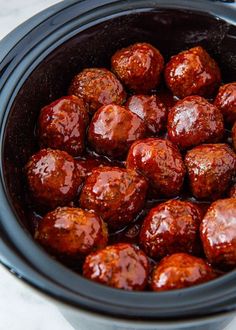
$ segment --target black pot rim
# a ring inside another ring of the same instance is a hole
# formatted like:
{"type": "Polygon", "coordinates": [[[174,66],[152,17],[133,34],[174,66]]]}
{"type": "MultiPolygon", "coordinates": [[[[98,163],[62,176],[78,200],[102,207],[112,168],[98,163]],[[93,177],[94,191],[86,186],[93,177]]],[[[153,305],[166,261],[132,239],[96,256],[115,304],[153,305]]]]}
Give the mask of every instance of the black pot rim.
{"type": "MultiPolygon", "coordinates": [[[[29,234],[17,220],[17,216],[9,197],[4,176],[3,156],[1,157],[1,170],[0,197],[1,201],[0,214],[0,261],[31,285],[58,300],[85,310],[123,318],[158,319],[184,319],[203,316],[236,310],[236,271],[231,272],[211,282],[183,290],[178,290],[160,293],[148,292],[128,292],[114,289],[91,282],[73,272],[54,260],[37,245],[29,234]]],[[[1,74],[0,89],[0,108],[1,134],[0,140],[1,156],[3,155],[5,126],[14,99],[27,77],[33,70],[51,51],[78,32],[109,18],[133,12],[134,8],[140,11],[146,11],[155,8],[159,10],[169,8],[201,12],[205,15],[209,13],[232,24],[236,25],[236,7],[231,4],[215,3],[213,8],[211,1],[197,0],[170,1],[162,0],[151,1],[137,0],[132,1],[104,0],[87,0],[77,1],[69,0],[53,6],[37,15],[19,27],[1,41],[1,47],[4,51],[0,58],[0,70],[1,74]],[[62,10],[65,14],[65,23],[57,21],[59,15],[62,10]],[[81,16],[77,17],[73,9],[74,5],[81,16]],[[50,21],[50,24],[45,31],[45,24],[50,21]]]]}

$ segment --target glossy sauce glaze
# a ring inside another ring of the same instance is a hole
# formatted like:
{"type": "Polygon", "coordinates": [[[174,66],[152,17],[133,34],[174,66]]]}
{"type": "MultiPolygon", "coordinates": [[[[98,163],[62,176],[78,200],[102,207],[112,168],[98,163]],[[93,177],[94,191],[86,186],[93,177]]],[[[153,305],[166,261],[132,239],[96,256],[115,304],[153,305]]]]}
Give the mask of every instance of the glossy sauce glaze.
{"type": "Polygon", "coordinates": [[[156,138],[150,138],[137,141],[131,147],[128,154],[126,164],[127,168],[134,169],[146,178],[155,192],[167,197],[175,196],[179,194],[183,184],[185,173],[185,167],[180,153],[176,147],[168,140],[156,138]]]}
{"type": "Polygon", "coordinates": [[[175,289],[179,289],[206,282],[215,278],[216,274],[214,270],[201,258],[197,258],[188,254],[182,253],[176,253],[162,259],[159,265],[155,267],[152,275],[151,284],[152,290],[157,291],[171,290],[175,289]]]}
{"type": "Polygon", "coordinates": [[[64,205],[73,200],[77,193],[77,188],[82,182],[80,178],[77,174],[76,165],[74,158],[64,151],[48,149],[41,149],[40,151],[31,157],[26,167],[27,176],[29,189],[32,195],[34,201],[46,209],[64,205]]]}
{"type": "Polygon", "coordinates": [[[111,60],[112,69],[123,83],[127,87],[131,90],[137,93],[147,93],[156,88],[156,86],[160,83],[161,73],[163,69],[164,65],[164,58],[160,53],[158,49],[147,43],[137,43],[128,47],[117,51],[113,56],[111,60]]]}
{"type": "Polygon", "coordinates": [[[201,144],[211,142],[215,143],[223,139],[224,129],[223,117],[219,109],[200,96],[189,96],[181,100],[178,101],[171,110],[168,117],[168,136],[170,140],[182,149],[186,149],[201,144]]]}
{"type": "Polygon", "coordinates": [[[107,222],[109,227],[114,229],[118,228],[119,229],[131,222],[134,218],[144,206],[147,190],[147,183],[145,179],[134,171],[129,170],[116,167],[112,167],[104,166],[93,170],[90,176],[86,179],[80,195],[79,204],[82,208],[94,210],[97,214],[102,216],[105,222],[107,222]]]}
{"type": "Polygon", "coordinates": [[[140,236],[140,245],[146,253],[154,259],[159,260],[168,255],[179,252],[184,252],[197,255],[201,252],[199,247],[201,246],[199,238],[199,228],[202,217],[202,214],[198,206],[188,201],[172,200],[160,204],[152,209],[144,219],[141,229],[140,236]]]}
{"type": "Polygon", "coordinates": [[[220,88],[214,102],[214,105],[218,107],[221,111],[222,112],[226,122],[230,124],[233,124],[236,120],[236,83],[231,83],[221,86],[220,88]]]}
{"type": "Polygon", "coordinates": [[[142,119],[135,114],[123,107],[117,105],[111,104],[100,108],[93,117],[89,127],[88,134],[88,141],[92,148],[98,153],[115,158],[125,157],[130,147],[133,142],[146,136],[146,128],[144,123],[142,119]]]}
{"type": "Polygon", "coordinates": [[[209,208],[201,224],[201,236],[203,244],[204,250],[209,261],[214,265],[220,267],[224,269],[231,269],[236,267],[236,239],[235,235],[236,229],[236,198],[231,198],[227,199],[223,199],[215,201],[209,208]]]}
{"type": "MultiPolygon", "coordinates": [[[[129,224],[120,229],[111,232],[109,236],[109,244],[114,244],[120,242],[128,242],[134,244],[139,244],[139,240],[141,225],[145,217],[152,207],[156,206],[159,204],[168,200],[167,198],[159,198],[153,194],[149,194],[142,210],[137,215],[133,221],[129,224]]],[[[80,174],[80,178],[84,179],[91,174],[93,168],[106,165],[112,166],[125,167],[125,163],[126,162],[112,159],[106,156],[102,156],[93,151],[87,146],[84,155],[81,157],[76,157],[76,165],[80,174]]],[[[36,207],[30,198],[26,197],[28,201],[28,221],[32,234],[36,231],[40,221],[45,213],[43,209],[41,212],[37,206],[36,207]]],[[[195,199],[192,195],[186,183],[183,187],[182,191],[175,199],[181,198],[197,204],[204,214],[209,206],[211,201],[200,201],[195,199]]],[[[173,96],[171,92],[163,86],[161,86],[156,93],[165,105],[168,110],[178,101],[178,98],[173,96]]],[[[224,134],[226,143],[231,142],[230,133],[227,129],[224,134]]],[[[81,270],[73,261],[69,266],[80,272],[81,270]]],[[[155,260],[149,258],[151,264],[156,264],[155,260]]],[[[70,202],[71,206],[75,206],[74,202],[70,202]]],[[[162,138],[167,138],[165,133],[162,138]]],[[[37,135],[37,130],[35,130],[35,131],[37,135]]]]}
{"type": "MultiPolygon", "coordinates": [[[[41,110],[41,114],[45,113],[46,120],[39,120],[40,134],[39,145],[43,146],[43,137],[47,137],[51,147],[67,150],[68,137],[76,133],[78,151],[70,151],[74,158],[62,150],[44,149],[32,156],[26,167],[29,190],[32,194],[31,221],[35,238],[54,256],[91,280],[117,288],[128,290],[169,290],[199,284],[221,275],[226,268],[236,266],[234,252],[236,236],[235,199],[223,199],[226,209],[224,214],[219,210],[220,200],[210,206],[211,200],[228,197],[236,176],[236,154],[226,143],[234,145],[234,131],[226,134],[223,114],[214,104],[214,94],[220,82],[220,71],[214,60],[199,46],[172,57],[165,70],[167,88],[160,84],[164,65],[163,58],[157,48],[145,43],[137,43],[115,53],[111,60],[113,73],[107,69],[99,68],[84,69],[74,77],[69,88],[69,94],[76,94],[61,99],[41,110]],[[225,244],[218,246],[215,242],[214,221],[223,229],[218,234],[225,244]],[[176,90],[175,82],[181,79],[183,84],[176,90]],[[77,109],[73,108],[78,96],[77,109]],[[71,168],[64,166],[69,161],[71,168]],[[58,196],[62,191],[66,196],[58,196]],[[190,88],[190,94],[200,94],[187,96],[190,88]],[[55,164],[52,169],[52,158],[55,164]],[[223,215],[218,219],[219,212],[223,215]]],[[[72,138],[70,148],[75,144],[72,138]]]]}
{"type": "Polygon", "coordinates": [[[66,207],[59,207],[50,212],[40,221],[38,229],[36,230],[35,239],[48,249],[54,254],[60,257],[66,257],[75,259],[75,260],[86,255],[96,249],[105,247],[108,239],[108,232],[105,224],[101,218],[91,211],[86,211],[78,208],[66,207]]]}
{"type": "Polygon", "coordinates": [[[66,96],[52,103],[41,110],[38,123],[38,131],[41,148],[46,147],[63,150],[74,156],[78,156],[83,153],[85,145],[85,139],[86,131],[89,121],[88,113],[84,105],[83,101],[75,96],[66,96]]]}
{"type": "Polygon", "coordinates": [[[167,110],[166,106],[162,103],[161,99],[154,95],[133,95],[126,101],[125,105],[131,112],[139,116],[146,124],[147,130],[147,134],[151,136],[160,134],[164,129],[166,124],[167,116],[167,110]]]}
{"type": "Polygon", "coordinates": [[[123,88],[120,82],[113,73],[108,70],[104,68],[93,68],[89,69],[85,69],[79,74],[75,76],[70,86],[68,91],[69,95],[75,95],[82,98],[91,113],[93,113],[99,108],[103,105],[111,104],[112,103],[121,104],[125,101],[126,97],[126,93],[123,88]]]}
{"type": "Polygon", "coordinates": [[[202,47],[195,47],[190,49],[173,56],[167,64],[165,70],[165,78],[167,86],[172,90],[173,94],[181,98],[192,95],[208,96],[212,96],[220,84],[221,80],[221,75],[220,70],[217,64],[202,47]]]}
{"type": "Polygon", "coordinates": [[[100,283],[108,284],[110,286],[121,289],[140,291],[146,287],[149,273],[149,263],[145,254],[135,246],[132,246],[126,243],[119,243],[112,246],[107,246],[104,250],[95,252],[86,257],[83,267],[83,275],[88,278],[100,283]],[[95,265],[99,264],[99,270],[95,265]]]}
{"type": "MultiPolygon", "coordinates": [[[[152,208],[164,202],[169,200],[169,198],[160,198],[154,194],[149,192],[142,210],[138,212],[136,216],[131,223],[125,225],[120,229],[111,229],[109,235],[108,240],[108,244],[115,244],[120,242],[124,242],[139,245],[141,226],[145,217],[152,208]]],[[[102,156],[90,149],[87,144],[83,157],[75,157],[77,168],[80,174],[80,179],[83,181],[91,174],[93,169],[102,166],[114,166],[124,168],[125,166],[125,162],[120,160],[115,160],[106,156],[102,156]]],[[[45,209],[40,209],[25,192],[28,206],[28,221],[30,229],[33,234],[35,233],[45,213],[45,209]]],[[[204,216],[211,202],[206,200],[200,201],[195,199],[189,190],[188,185],[184,184],[179,195],[173,199],[179,199],[188,200],[192,203],[196,204],[204,216]]],[[[162,100],[168,110],[178,101],[178,98],[173,96],[171,92],[162,85],[157,92],[158,97],[162,100]]],[[[70,262],[63,258],[62,261],[70,267],[80,273],[82,271],[81,266],[76,262],[70,260],[70,262]]],[[[149,257],[149,261],[150,265],[155,265],[157,261],[149,257]]],[[[225,137],[226,141],[230,138],[230,134],[226,129],[225,137]]],[[[76,206],[73,201],[68,204],[72,207],[76,206]]],[[[164,134],[162,138],[166,139],[168,135],[164,134]]],[[[81,188],[78,189],[77,196],[79,196],[81,188]]],[[[35,130],[35,131],[37,135],[37,130],[35,130]]]]}
{"type": "Polygon", "coordinates": [[[232,149],[226,144],[221,144],[206,144],[198,146],[187,152],[185,159],[185,163],[187,170],[190,190],[195,197],[199,199],[209,198],[212,200],[219,198],[228,191],[233,180],[236,166],[236,156],[232,149]]]}

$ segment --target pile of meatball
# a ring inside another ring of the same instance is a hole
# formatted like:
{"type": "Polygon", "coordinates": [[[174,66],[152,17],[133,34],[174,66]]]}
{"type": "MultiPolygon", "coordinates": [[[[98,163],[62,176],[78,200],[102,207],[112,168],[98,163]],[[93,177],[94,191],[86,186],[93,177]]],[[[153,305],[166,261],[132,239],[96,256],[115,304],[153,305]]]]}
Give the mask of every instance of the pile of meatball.
{"type": "Polygon", "coordinates": [[[31,156],[25,168],[28,187],[33,203],[42,216],[35,230],[35,239],[52,255],[60,260],[81,264],[83,276],[93,281],[119,289],[140,291],[145,290],[161,291],[184,288],[211,280],[236,267],[236,82],[223,84],[219,66],[201,45],[173,55],[165,65],[163,56],[158,49],[147,43],[136,43],[115,53],[111,59],[111,70],[104,68],[86,68],[74,77],[68,89],[68,94],[41,109],[37,124],[37,133],[40,150],[31,156]],[[123,240],[114,243],[111,239],[115,233],[124,231],[129,226],[134,229],[137,222],[139,224],[136,244],[123,240]],[[157,93],[164,85],[173,101],[168,102],[157,93]]]}

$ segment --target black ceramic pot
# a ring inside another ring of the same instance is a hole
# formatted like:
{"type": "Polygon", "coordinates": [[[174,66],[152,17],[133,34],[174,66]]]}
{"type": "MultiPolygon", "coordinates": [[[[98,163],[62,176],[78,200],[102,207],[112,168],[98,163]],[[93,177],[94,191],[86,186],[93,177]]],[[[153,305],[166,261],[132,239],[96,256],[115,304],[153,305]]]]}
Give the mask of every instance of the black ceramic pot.
{"type": "Polygon", "coordinates": [[[42,106],[66,93],[67,87],[73,75],[85,67],[100,66],[109,66],[109,60],[114,51],[137,41],[147,41],[157,46],[167,59],[173,54],[183,49],[196,45],[203,45],[219,62],[225,82],[235,80],[236,74],[236,5],[228,2],[192,0],[93,0],[75,1],[67,0],[48,9],[26,22],[1,41],[0,46],[0,94],[1,146],[0,219],[0,261],[24,281],[59,305],[62,312],[75,328],[84,330],[151,329],[222,329],[233,318],[236,307],[236,272],[233,271],[222,277],[208,283],[187,289],[161,293],[145,292],[127,292],[106,287],[86,280],[54,260],[36,244],[30,234],[30,230],[25,212],[24,185],[22,169],[28,158],[35,150],[34,124],[42,106]]]}

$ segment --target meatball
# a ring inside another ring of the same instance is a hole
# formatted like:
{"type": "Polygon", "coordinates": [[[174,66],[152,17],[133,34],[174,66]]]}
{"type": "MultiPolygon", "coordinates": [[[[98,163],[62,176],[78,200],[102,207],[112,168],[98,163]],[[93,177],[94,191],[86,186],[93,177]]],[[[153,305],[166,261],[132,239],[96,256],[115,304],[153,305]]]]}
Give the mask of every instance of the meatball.
{"type": "Polygon", "coordinates": [[[152,290],[157,291],[161,291],[179,289],[188,287],[206,282],[215,278],[216,275],[213,269],[207,264],[205,260],[189,255],[185,253],[177,253],[166,257],[154,268],[151,281],[151,286],[152,290]]]}
{"type": "Polygon", "coordinates": [[[199,226],[201,221],[202,215],[200,210],[197,205],[187,201],[175,200],[170,200],[151,209],[145,218],[140,233],[140,243],[147,255],[156,259],[160,259],[168,255],[179,252],[184,252],[192,254],[197,254],[200,250],[199,226]]]}
{"type": "Polygon", "coordinates": [[[87,256],[83,268],[83,275],[87,278],[100,283],[119,289],[140,291],[146,288],[149,271],[149,263],[147,258],[143,252],[133,245],[125,243],[120,243],[109,246],[102,250],[93,253],[87,256]]]}
{"type": "Polygon", "coordinates": [[[39,226],[34,237],[48,250],[59,257],[68,257],[74,259],[81,258],[94,251],[97,249],[103,248],[106,246],[108,238],[108,234],[106,226],[102,219],[93,212],[89,211],[85,211],[79,208],[65,207],[59,207],[53,211],[46,214],[39,224],[39,226]]]}
{"type": "Polygon", "coordinates": [[[139,140],[132,145],[129,151],[126,164],[127,168],[134,169],[145,177],[146,177],[157,194],[162,196],[169,197],[178,195],[182,187],[185,174],[185,167],[180,153],[177,148],[170,141],[156,138],[149,138],[147,139],[139,140]]]}
{"type": "Polygon", "coordinates": [[[201,199],[215,200],[224,194],[228,189],[231,183],[232,178],[236,173],[236,155],[227,144],[207,144],[198,146],[187,152],[185,160],[191,192],[196,198],[201,199]]]}
{"type": "Polygon", "coordinates": [[[201,237],[203,245],[204,250],[207,258],[209,262],[221,268],[231,268],[236,267],[236,198],[231,198],[227,199],[218,200],[212,203],[203,219],[200,227],[201,237]]]}
{"type": "Polygon", "coordinates": [[[182,52],[178,54],[173,56],[167,64],[165,68],[165,77],[166,83],[173,93],[175,95],[181,98],[192,95],[211,96],[215,92],[219,85],[221,81],[221,73],[219,68],[216,62],[210,56],[202,47],[198,46],[182,52]]]}
{"type": "Polygon", "coordinates": [[[74,199],[77,193],[78,188],[81,183],[80,179],[77,175],[76,164],[72,156],[65,152],[64,151],[48,149],[43,149],[32,156],[26,166],[26,172],[29,189],[34,199],[37,204],[51,208],[54,208],[58,206],[63,206],[74,199]]]}
{"type": "Polygon", "coordinates": [[[82,208],[93,210],[102,217],[104,221],[108,223],[109,227],[113,229],[121,228],[131,222],[142,208],[144,204],[147,190],[147,184],[144,178],[133,171],[115,167],[103,166],[105,167],[100,167],[93,170],[91,175],[87,177],[80,196],[80,204],[82,208]]]}
{"type": "Polygon", "coordinates": [[[146,95],[132,95],[127,101],[125,105],[129,110],[137,115],[142,119],[143,119],[150,135],[158,135],[164,128],[166,123],[167,115],[167,110],[165,106],[157,96],[153,95],[150,96],[146,95]]]}
{"type": "Polygon", "coordinates": [[[214,102],[215,106],[219,108],[221,111],[224,117],[225,121],[233,125],[236,120],[236,82],[233,83],[231,83],[221,86],[214,102]]]}
{"type": "Polygon", "coordinates": [[[90,124],[88,134],[88,141],[92,147],[97,153],[102,154],[116,158],[120,158],[125,157],[132,143],[136,140],[144,137],[146,133],[146,127],[142,119],[125,108],[117,105],[112,104],[105,106],[101,107],[94,115],[90,124]]]}
{"type": "Polygon", "coordinates": [[[214,143],[219,141],[223,138],[224,130],[223,117],[220,110],[203,98],[198,96],[189,96],[182,100],[178,101],[174,107],[170,111],[168,117],[168,136],[171,141],[183,149],[192,147],[204,143],[214,143]]]}
{"type": "Polygon", "coordinates": [[[63,150],[74,156],[77,156],[82,154],[84,150],[84,144],[86,129],[88,122],[88,115],[82,99],[80,99],[75,96],[66,96],[46,106],[41,110],[38,124],[39,130],[39,136],[41,147],[50,147],[50,148],[63,150]]]}
{"type": "Polygon", "coordinates": [[[232,129],[232,140],[234,149],[236,152],[236,123],[235,123],[232,129]]]}
{"type": "Polygon", "coordinates": [[[229,197],[234,198],[236,198],[236,182],[231,188],[229,193],[229,197]]]}
{"type": "Polygon", "coordinates": [[[80,73],[74,77],[68,91],[69,95],[75,95],[82,98],[89,109],[90,113],[93,113],[99,108],[103,105],[106,105],[111,103],[120,104],[124,103],[126,98],[126,93],[123,88],[120,82],[113,73],[108,70],[104,68],[92,68],[88,69],[85,69],[80,73]]]}
{"type": "Polygon", "coordinates": [[[138,93],[145,93],[150,91],[156,88],[160,81],[160,77],[164,66],[164,60],[161,54],[158,49],[147,43],[137,43],[117,51],[113,56],[111,61],[113,70],[119,78],[129,89],[134,91],[138,93]]]}

